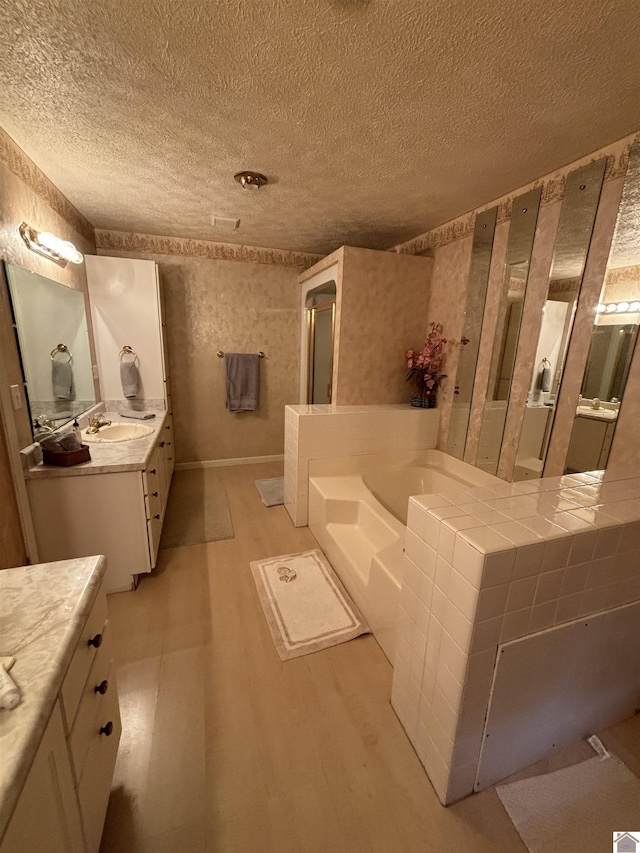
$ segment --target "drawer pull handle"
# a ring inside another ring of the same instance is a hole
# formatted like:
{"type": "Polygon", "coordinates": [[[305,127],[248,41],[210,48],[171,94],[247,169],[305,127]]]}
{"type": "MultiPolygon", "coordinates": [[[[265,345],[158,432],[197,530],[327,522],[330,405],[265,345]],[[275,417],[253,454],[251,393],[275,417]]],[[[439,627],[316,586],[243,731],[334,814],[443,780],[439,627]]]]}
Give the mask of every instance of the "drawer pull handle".
{"type": "Polygon", "coordinates": [[[167,442],[167,446],[171,446],[172,442],[168,441],[170,442],[167,442]]]}
{"type": "Polygon", "coordinates": [[[107,692],[108,688],[108,680],[103,680],[100,684],[96,685],[94,689],[94,693],[98,693],[103,695],[107,692]]]}
{"type": "Polygon", "coordinates": [[[151,469],[149,473],[155,475],[156,473],[156,469],[151,469]]]}
{"type": "Polygon", "coordinates": [[[159,443],[159,447],[162,448],[165,446],[165,442],[163,441],[159,443]]]}
{"type": "Polygon", "coordinates": [[[103,638],[101,633],[98,633],[92,638],[88,640],[88,646],[92,646],[97,649],[101,646],[103,638]]]}
{"type": "Polygon", "coordinates": [[[113,731],[113,721],[108,721],[105,726],[101,727],[99,733],[102,734],[106,735],[107,737],[111,735],[113,731]]]}
{"type": "Polygon", "coordinates": [[[171,428],[170,424],[169,426],[168,424],[165,428],[165,429],[170,430],[171,428]]]}
{"type": "Polygon", "coordinates": [[[152,495],[153,497],[157,497],[159,496],[159,492],[157,491],[153,492],[152,495]]]}
{"type": "Polygon", "coordinates": [[[155,516],[154,514],[154,518],[158,520],[160,519],[160,514],[156,514],[155,516]]]}
{"type": "Polygon", "coordinates": [[[173,457],[169,457],[169,461],[173,461],[173,457]]]}

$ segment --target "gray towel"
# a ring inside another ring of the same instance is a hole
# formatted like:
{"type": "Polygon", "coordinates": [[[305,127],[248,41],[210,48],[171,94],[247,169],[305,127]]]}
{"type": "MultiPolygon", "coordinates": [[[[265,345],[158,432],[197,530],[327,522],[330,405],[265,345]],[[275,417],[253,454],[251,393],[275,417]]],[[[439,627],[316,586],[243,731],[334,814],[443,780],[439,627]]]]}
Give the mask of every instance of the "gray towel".
{"type": "Polygon", "coordinates": [[[126,398],[133,398],[137,397],[140,382],[140,378],[138,369],[135,358],[128,361],[122,360],[120,364],[120,374],[123,393],[126,398]]]}
{"type": "Polygon", "coordinates": [[[551,388],[551,371],[550,367],[543,367],[539,374],[540,384],[540,390],[543,392],[550,392],[551,388]]]}
{"type": "Polygon", "coordinates": [[[71,361],[53,358],[51,362],[52,366],[52,382],[54,399],[73,400],[75,397],[74,376],[71,361]]]}
{"type": "Polygon", "coordinates": [[[147,411],[142,411],[128,410],[120,412],[123,417],[142,420],[149,419],[156,417],[155,413],[147,411]]]}
{"type": "Polygon", "coordinates": [[[259,354],[245,353],[225,353],[226,389],[226,407],[232,412],[254,411],[258,408],[259,394],[259,354]]]}

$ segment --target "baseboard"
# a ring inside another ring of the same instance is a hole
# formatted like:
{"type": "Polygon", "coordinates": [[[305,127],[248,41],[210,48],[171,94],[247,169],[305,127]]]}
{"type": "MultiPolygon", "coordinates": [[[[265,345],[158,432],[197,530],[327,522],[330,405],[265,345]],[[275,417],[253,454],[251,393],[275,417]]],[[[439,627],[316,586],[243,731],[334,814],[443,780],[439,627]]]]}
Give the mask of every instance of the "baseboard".
{"type": "Polygon", "coordinates": [[[175,470],[189,470],[205,468],[234,466],[248,464],[270,462],[280,462],[284,461],[284,454],[279,454],[275,455],[219,459],[180,463],[176,463],[175,470]]]}

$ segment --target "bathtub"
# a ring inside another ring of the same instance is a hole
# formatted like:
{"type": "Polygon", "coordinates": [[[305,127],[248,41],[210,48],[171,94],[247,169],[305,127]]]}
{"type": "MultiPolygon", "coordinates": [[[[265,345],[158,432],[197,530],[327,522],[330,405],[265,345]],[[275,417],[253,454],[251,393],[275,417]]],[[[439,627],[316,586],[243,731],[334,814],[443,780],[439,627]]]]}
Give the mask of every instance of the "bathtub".
{"type": "Polygon", "coordinates": [[[501,480],[440,451],[430,450],[412,454],[390,454],[319,461],[310,465],[309,490],[309,527],[343,583],[368,622],[375,637],[390,661],[394,661],[398,608],[404,568],[404,545],[409,497],[478,486],[490,487],[501,480]]]}

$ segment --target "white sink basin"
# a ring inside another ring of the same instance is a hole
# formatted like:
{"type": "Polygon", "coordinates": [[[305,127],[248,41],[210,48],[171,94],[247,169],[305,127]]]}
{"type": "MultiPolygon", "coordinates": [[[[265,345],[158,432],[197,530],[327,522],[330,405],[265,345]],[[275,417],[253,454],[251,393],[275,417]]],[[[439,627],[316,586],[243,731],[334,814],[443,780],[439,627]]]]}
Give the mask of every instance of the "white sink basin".
{"type": "Polygon", "coordinates": [[[82,441],[91,442],[97,443],[102,442],[106,443],[128,441],[142,438],[151,435],[155,428],[141,424],[123,423],[113,422],[112,425],[100,427],[98,432],[89,434],[87,430],[82,431],[82,441]]]}

